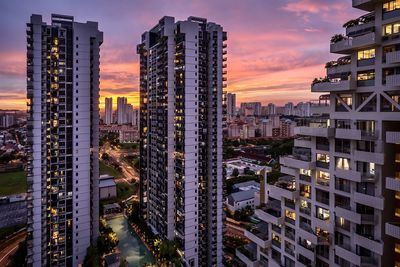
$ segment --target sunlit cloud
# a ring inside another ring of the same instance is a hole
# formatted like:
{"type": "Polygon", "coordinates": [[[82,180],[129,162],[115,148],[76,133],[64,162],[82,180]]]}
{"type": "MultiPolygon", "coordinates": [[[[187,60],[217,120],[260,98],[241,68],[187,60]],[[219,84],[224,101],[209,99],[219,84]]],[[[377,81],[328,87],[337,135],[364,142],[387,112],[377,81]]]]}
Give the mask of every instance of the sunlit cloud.
{"type": "Polygon", "coordinates": [[[177,20],[186,19],[190,15],[205,17],[222,25],[228,33],[228,91],[238,93],[237,102],[258,100],[265,104],[271,102],[282,104],[288,101],[295,102],[319,98],[310,92],[310,83],[316,77],[325,76],[324,63],[338,56],[329,54],[329,39],[333,34],[342,32],[341,24],[347,20],[359,16],[361,12],[351,8],[350,0],[291,0],[287,1],[265,0],[232,1],[226,0],[213,1],[209,0],[199,1],[171,0],[147,1],[121,1],[118,5],[112,4],[107,0],[85,1],[74,0],[49,2],[45,0],[24,1],[23,9],[20,3],[5,1],[0,2],[0,33],[0,108],[26,108],[26,65],[26,55],[25,24],[32,13],[44,14],[44,20],[48,21],[51,13],[60,13],[74,15],[77,21],[93,20],[99,22],[99,27],[104,33],[104,41],[101,47],[100,106],[103,110],[105,97],[113,97],[115,103],[118,96],[128,97],[128,102],[137,107],[139,102],[139,68],[136,46],[140,41],[142,33],[155,25],[163,15],[175,16],[177,20]]]}

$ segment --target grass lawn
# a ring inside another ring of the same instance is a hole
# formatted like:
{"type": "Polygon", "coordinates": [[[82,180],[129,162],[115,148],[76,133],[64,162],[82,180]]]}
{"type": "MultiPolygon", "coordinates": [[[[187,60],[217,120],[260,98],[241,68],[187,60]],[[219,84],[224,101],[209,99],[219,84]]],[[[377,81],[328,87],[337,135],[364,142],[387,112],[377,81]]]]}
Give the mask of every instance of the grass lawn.
{"type": "Polygon", "coordinates": [[[118,182],[117,185],[117,198],[120,200],[124,200],[131,196],[136,192],[137,184],[135,183],[129,184],[131,183],[122,182],[118,182]]]}
{"type": "Polygon", "coordinates": [[[106,164],[101,160],[99,162],[100,171],[100,175],[107,174],[113,176],[115,178],[117,178],[121,176],[122,175],[121,172],[120,172],[111,166],[110,166],[106,164]]]}
{"type": "Polygon", "coordinates": [[[0,196],[13,195],[11,194],[25,193],[27,189],[27,185],[26,174],[24,171],[16,171],[14,172],[8,172],[0,173],[0,196]]]}

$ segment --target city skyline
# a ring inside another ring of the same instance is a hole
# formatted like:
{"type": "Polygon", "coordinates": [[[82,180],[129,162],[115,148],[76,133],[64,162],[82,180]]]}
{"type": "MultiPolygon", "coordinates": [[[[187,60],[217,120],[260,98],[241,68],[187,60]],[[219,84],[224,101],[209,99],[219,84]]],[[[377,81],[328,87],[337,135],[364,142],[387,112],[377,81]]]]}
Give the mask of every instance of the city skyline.
{"type": "Polygon", "coordinates": [[[237,93],[237,103],[259,101],[266,104],[271,102],[280,105],[290,101],[306,101],[318,98],[318,94],[310,94],[310,85],[315,76],[323,76],[323,65],[335,57],[326,53],[329,37],[342,30],[337,20],[345,21],[360,15],[360,11],[347,9],[351,1],[343,0],[332,3],[328,1],[318,1],[300,0],[298,1],[284,1],[277,3],[269,1],[252,5],[237,3],[233,4],[223,1],[219,3],[199,2],[180,5],[180,0],[168,4],[162,1],[146,3],[138,1],[130,3],[124,1],[113,7],[99,3],[97,14],[91,11],[92,2],[80,3],[76,9],[78,2],[50,4],[44,1],[38,1],[34,4],[26,2],[21,9],[20,5],[5,3],[0,4],[3,14],[0,20],[4,26],[0,28],[0,32],[4,38],[0,42],[1,67],[0,104],[3,109],[26,109],[25,88],[25,57],[24,37],[25,27],[23,23],[32,13],[45,14],[44,19],[49,19],[50,13],[72,14],[79,20],[98,21],[100,29],[104,32],[105,44],[101,54],[100,100],[101,110],[104,110],[104,97],[128,96],[128,102],[137,107],[139,98],[138,87],[139,68],[135,48],[142,30],[153,26],[152,22],[165,15],[176,16],[179,21],[192,14],[209,18],[226,26],[229,33],[228,50],[229,59],[227,92],[237,93]],[[272,28],[265,25],[274,25],[272,28]]]}

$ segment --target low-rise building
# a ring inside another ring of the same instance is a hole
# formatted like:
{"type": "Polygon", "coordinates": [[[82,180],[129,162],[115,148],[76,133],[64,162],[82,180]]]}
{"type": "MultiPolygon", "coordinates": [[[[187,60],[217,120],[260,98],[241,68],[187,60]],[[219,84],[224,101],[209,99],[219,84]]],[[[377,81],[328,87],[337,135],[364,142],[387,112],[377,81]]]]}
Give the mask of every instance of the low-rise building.
{"type": "Polygon", "coordinates": [[[117,197],[116,181],[115,183],[114,178],[115,177],[108,175],[101,175],[99,178],[99,195],[100,199],[108,199],[117,197]]]}
{"type": "Polygon", "coordinates": [[[255,201],[254,194],[260,190],[254,189],[248,189],[250,190],[241,191],[230,194],[227,198],[226,204],[228,209],[232,212],[248,207],[248,206],[254,209],[257,204],[255,204],[255,201]]]}

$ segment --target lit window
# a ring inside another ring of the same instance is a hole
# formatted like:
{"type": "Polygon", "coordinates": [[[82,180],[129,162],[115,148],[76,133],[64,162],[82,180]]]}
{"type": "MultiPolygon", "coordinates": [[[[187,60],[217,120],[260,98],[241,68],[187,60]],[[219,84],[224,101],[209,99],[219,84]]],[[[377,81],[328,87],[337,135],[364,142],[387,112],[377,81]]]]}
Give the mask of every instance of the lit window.
{"type": "Polygon", "coordinates": [[[368,59],[375,58],[375,49],[368,49],[366,50],[358,51],[358,60],[363,60],[368,59]]]}

